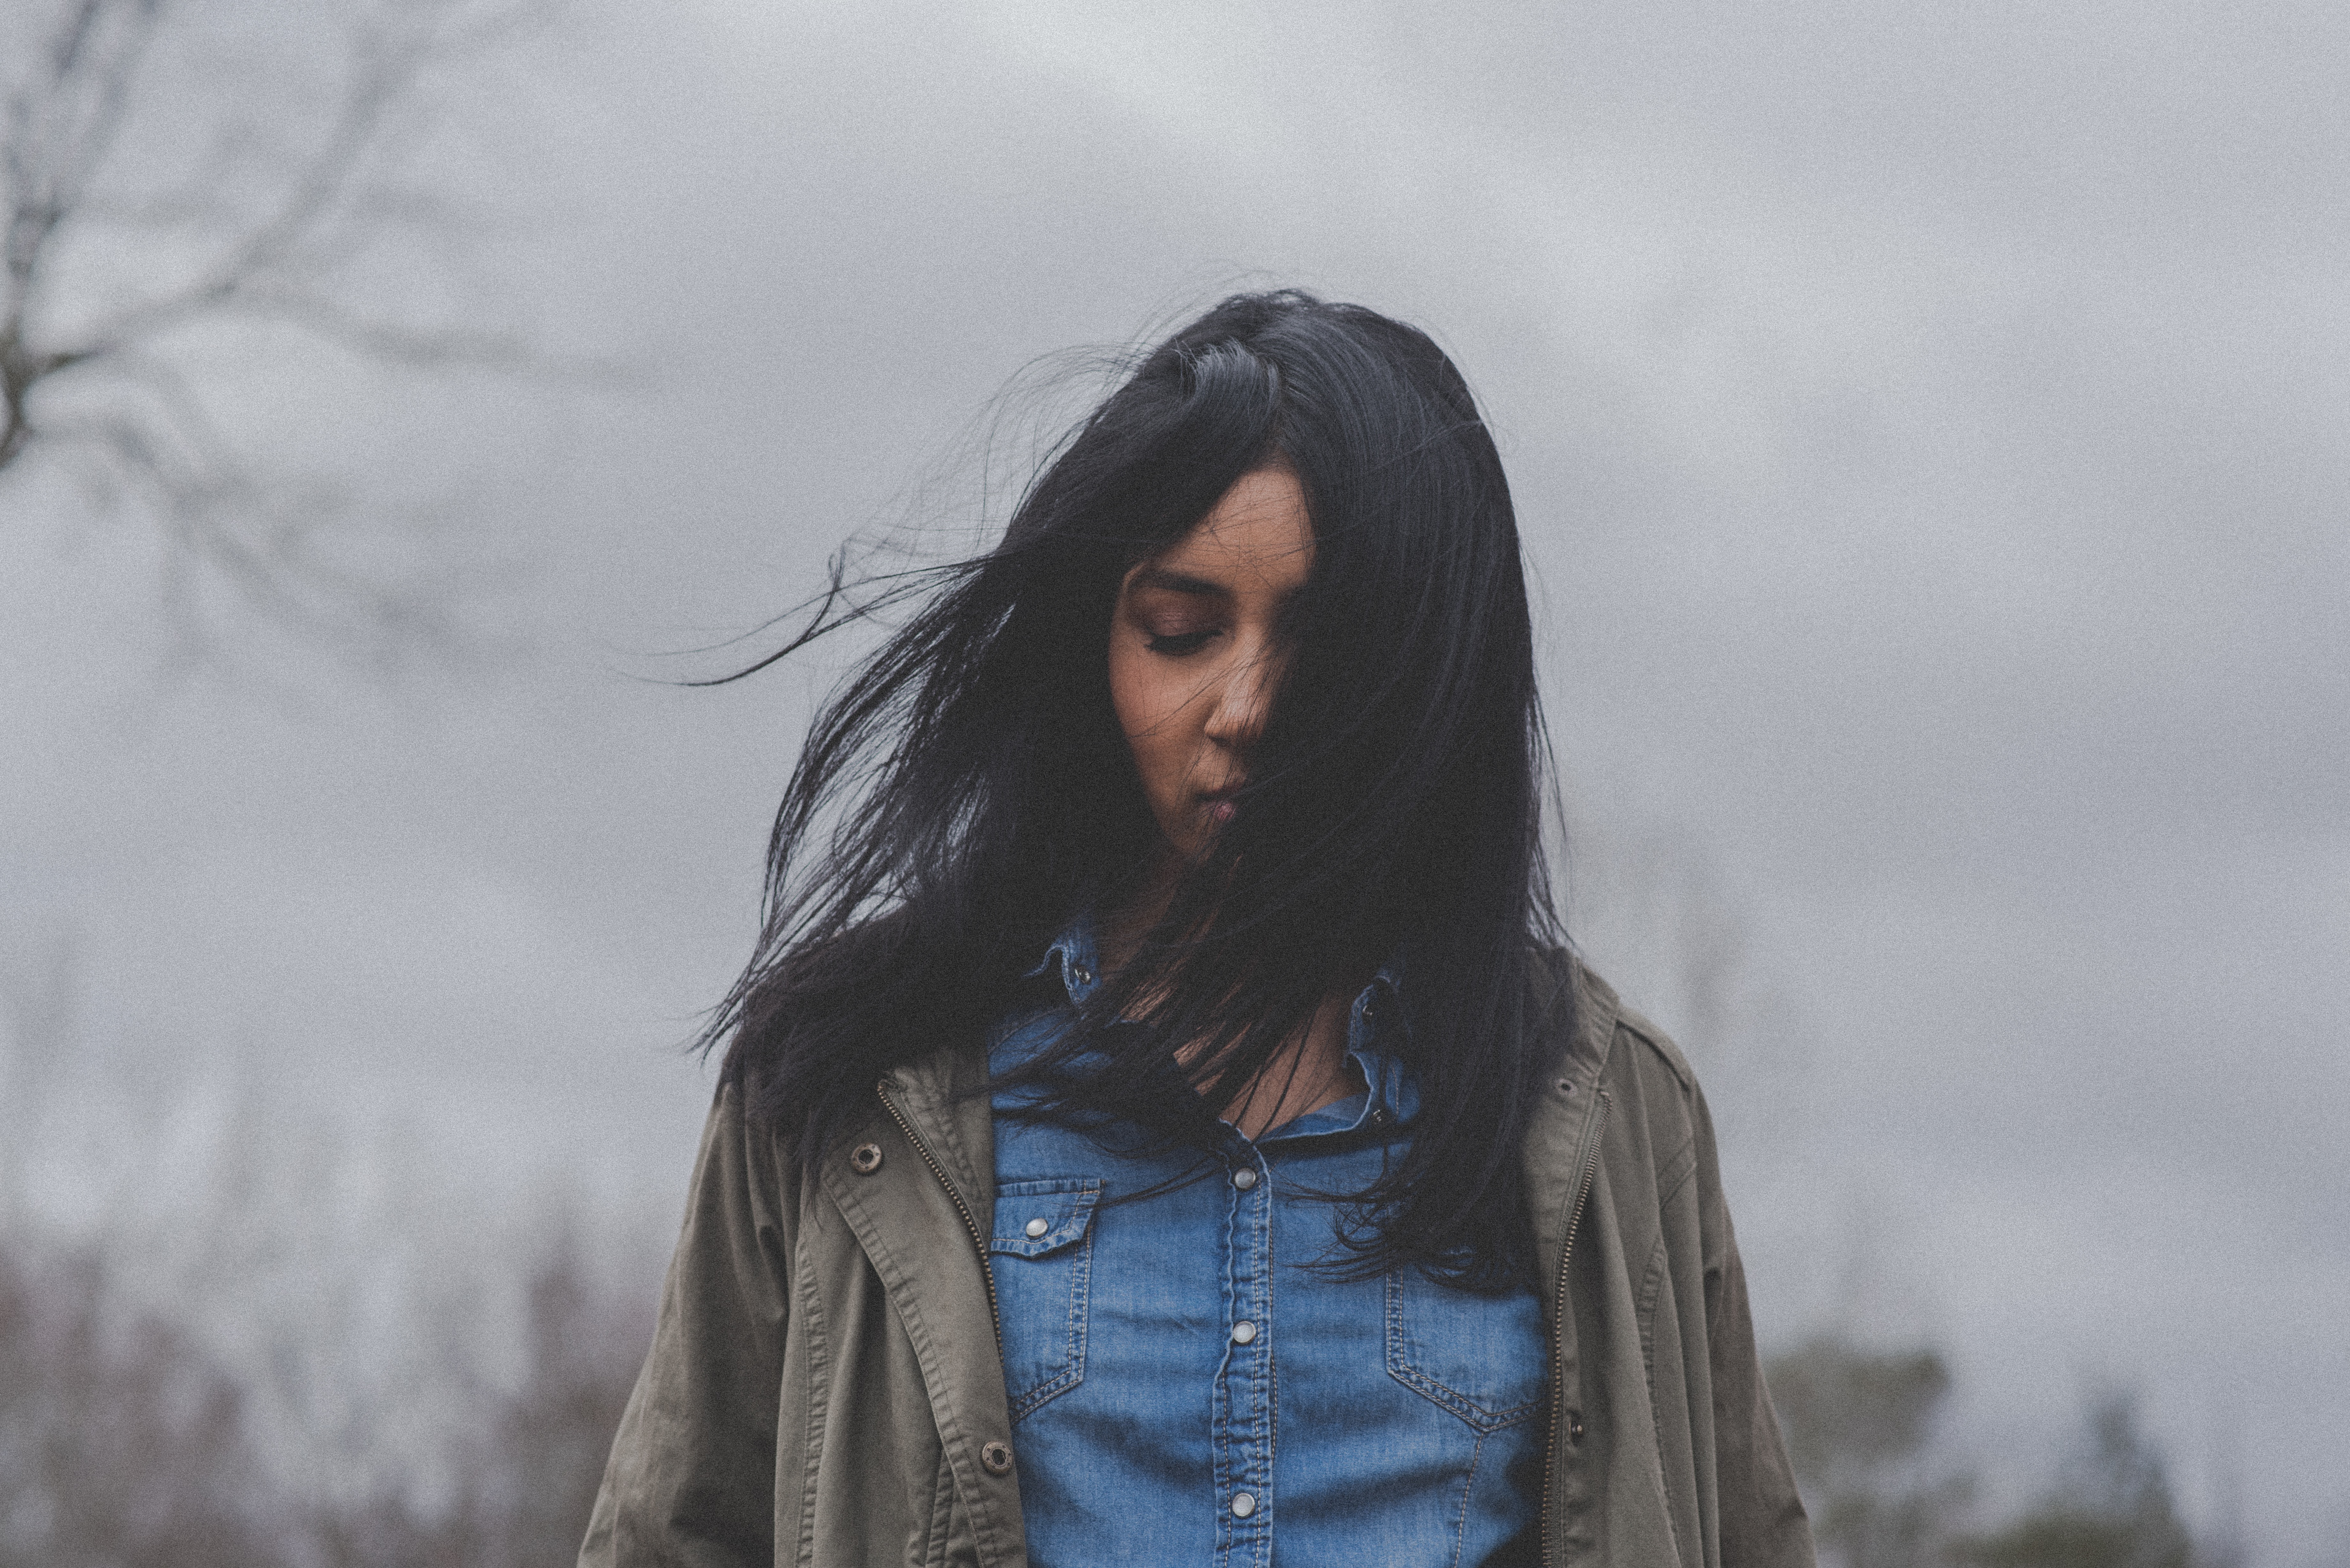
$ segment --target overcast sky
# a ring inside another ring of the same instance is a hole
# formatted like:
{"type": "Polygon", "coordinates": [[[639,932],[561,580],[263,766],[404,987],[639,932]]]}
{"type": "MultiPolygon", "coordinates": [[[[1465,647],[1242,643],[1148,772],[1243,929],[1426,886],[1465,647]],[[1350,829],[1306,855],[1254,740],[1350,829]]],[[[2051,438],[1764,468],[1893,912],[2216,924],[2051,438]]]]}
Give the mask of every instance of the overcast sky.
{"type": "Polygon", "coordinates": [[[400,1264],[432,1279],[559,1194],[612,1232],[660,1239],[673,1223],[709,1080],[671,1050],[748,951],[765,821],[831,658],[711,694],[639,679],[718,667],[660,656],[744,630],[813,588],[830,548],[933,481],[922,517],[954,521],[957,437],[1024,364],[1071,344],[1118,344],[1239,284],[1295,283],[1413,319],[1455,353],[1500,431],[1541,596],[1548,701],[1586,852],[1576,862],[1593,955],[1669,1027],[1700,1027],[1665,931],[1697,910],[1742,945],[1731,1002],[1690,1048],[1716,1101],[1765,1339],[1834,1324],[1952,1355],[1964,1436],[2003,1484],[2028,1486],[2099,1377],[2137,1385],[2191,1505],[2209,1521],[2233,1450],[2261,1561],[2298,1568],[2350,1533],[2350,12],[2328,4],[1732,4],[807,6],[701,1],[590,8],[443,99],[449,120],[414,165],[497,217],[463,252],[461,306],[529,323],[551,349],[625,361],[625,387],[470,385],[431,396],[317,359],[219,351],[251,441],[376,497],[464,496],[452,548],[513,568],[476,613],[526,650],[383,686],[304,664],[163,690],[139,531],[36,475],[0,483],[0,935],[21,956],[77,932],[83,1110],[101,1127],[118,1093],[176,1132],[130,1156],[52,1127],[50,1205],[91,1213],[89,1168],[137,1191],[243,1097],[273,1106],[254,1146],[288,1151],[325,1127],[348,1213],[415,1239],[400,1264]]]}

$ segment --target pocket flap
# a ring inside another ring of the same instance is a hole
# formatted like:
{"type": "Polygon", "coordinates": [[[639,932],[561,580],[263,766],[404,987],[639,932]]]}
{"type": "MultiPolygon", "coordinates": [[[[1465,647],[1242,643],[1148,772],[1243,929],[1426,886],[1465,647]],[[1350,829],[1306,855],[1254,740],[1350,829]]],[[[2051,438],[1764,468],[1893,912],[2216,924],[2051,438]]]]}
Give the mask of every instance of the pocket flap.
{"type": "Polygon", "coordinates": [[[1097,1179],[1056,1179],[1007,1183],[999,1186],[994,1210],[992,1252],[1024,1257],[1042,1256],[1073,1244],[1084,1239],[1102,1188],[1097,1179]]]}

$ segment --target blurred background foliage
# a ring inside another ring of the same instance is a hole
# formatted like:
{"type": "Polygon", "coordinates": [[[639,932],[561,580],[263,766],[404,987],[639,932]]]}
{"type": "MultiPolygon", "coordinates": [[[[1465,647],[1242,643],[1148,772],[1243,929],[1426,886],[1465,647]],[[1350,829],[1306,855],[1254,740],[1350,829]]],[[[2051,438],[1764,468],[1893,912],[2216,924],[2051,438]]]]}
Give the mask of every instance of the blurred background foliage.
{"type": "Polygon", "coordinates": [[[401,1480],[340,1501],[316,1496],[284,1462],[269,1463],[247,1421],[248,1390],[198,1339],[170,1315],[110,1287],[111,1266],[101,1247],[43,1243],[19,1233],[0,1237],[0,1568],[555,1568],[575,1558],[610,1438],[650,1334],[649,1299],[639,1282],[597,1278],[571,1249],[558,1248],[529,1273],[524,1366],[515,1387],[484,1393],[441,1432],[456,1484],[429,1501],[401,1480]]]}
{"type": "Polygon", "coordinates": [[[1930,1348],[1880,1351],[1842,1337],[1818,1337],[1770,1360],[1768,1377],[1827,1568],[2236,1568],[2243,1557],[2232,1507],[2210,1538],[2199,1542],[2179,1518],[2161,1453],[2140,1428],[2135,1397],[2126,1389],[2097,1386],[2085,1394],[2075,1452],[2043,1492],[2004,1514],[1982,1506],[1968,1459],[1944,1439],[1941,1418],[1954,1380],[1941,1355],[1930,1348]]]}

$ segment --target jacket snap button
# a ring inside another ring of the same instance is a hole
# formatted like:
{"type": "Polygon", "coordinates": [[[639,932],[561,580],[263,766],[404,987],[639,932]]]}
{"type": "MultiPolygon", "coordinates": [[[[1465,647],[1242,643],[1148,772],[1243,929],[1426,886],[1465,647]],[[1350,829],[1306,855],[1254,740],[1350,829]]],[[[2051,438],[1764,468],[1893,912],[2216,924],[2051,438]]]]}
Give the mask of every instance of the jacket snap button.
{"type": "Polygon", "coordinates": [[[981,1463],[989,1473],[1000,1476],[1009,1472],[1013,1465],[1013,1453],[1007,1443],[995,1439],[985,1444],[981,1450],[981,1463]]]}
{"type": "Polygon", "coordinates": [[[1557,1086],[1563,1093],[1573,1094],[1574,1085],[1570,1079],[1563,1078],[1557,1081],[1557,1086]]]}
{"type": "Polygon", "coordinates": [[[1566,1432],[1569,1444],[1579,1444],[1585,1436],[1585,1426],[1578,1414],[1570,1413],[1567,1422],[1566,1432]]]}
{"type": "Polygon", "coordinates": [[[879,1169],[883,1162],[882,1151],[878,1144],[867,1143],[857,1147],[850,1155],[849,1163],[855,1171],[862,1175],[870,1175],[879,1169]]]}

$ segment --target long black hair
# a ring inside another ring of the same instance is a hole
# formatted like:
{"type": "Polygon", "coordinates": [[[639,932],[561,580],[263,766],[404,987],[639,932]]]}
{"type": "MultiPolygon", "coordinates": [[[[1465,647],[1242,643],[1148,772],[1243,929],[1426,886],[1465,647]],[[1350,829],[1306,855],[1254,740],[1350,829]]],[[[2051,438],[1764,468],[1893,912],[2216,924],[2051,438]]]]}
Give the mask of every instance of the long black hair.
{"type": "MultiPolygon", "coordinates": [[[[1041,467],[994,548],[924,583],[910,617],[818,711],[775,820],[759,947],[703,1037],[727,1045],[723,1075],[810,1168],[869,1112],[879,1075],[949,1044],[975,1043],[1021,999],[1023,976],[1073,916],[1129,898],[1159,843],[1107,688],[1107,632],[1125,574],[1178,542],[1243,474],[1281,464],[1300,481],[1315,544],[1308,581],[1287,610],[1288,663],[1229,821],[1127,963],[1087,999],[1076,1027],[1023,1073],[1047,1086],[1048,1113],[1091,1125],[1119,1117],[1159,1142],[1215,1147],[1218,1116],[1304,1029],[1326,994],[1400,958],[1402,1027],[1384,1036],[1417,1075],[1421,1108],[1408,1148],[1343,1225],[1360,1272],[1412,1264],[1470,1288],[1500,1289],[1529,1268],[1518,1147],[1534,1090],[1536,1010],[1559,1008],[1539,951],[1561,943],[1541,833],[1550,777],[1518,534],[1500,458],[1462,377],[1428,335],[1368,309],[1283,290],[1231,296],[1150,351],[1041,467]]],[[[833,604],[792,646],[862,614],[833,604]]]]}

